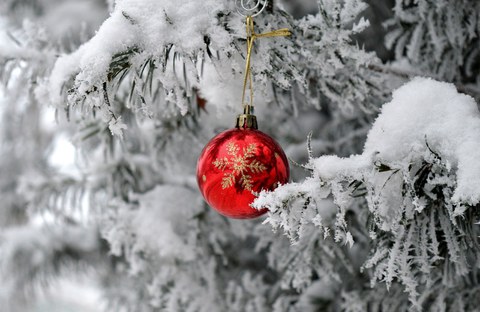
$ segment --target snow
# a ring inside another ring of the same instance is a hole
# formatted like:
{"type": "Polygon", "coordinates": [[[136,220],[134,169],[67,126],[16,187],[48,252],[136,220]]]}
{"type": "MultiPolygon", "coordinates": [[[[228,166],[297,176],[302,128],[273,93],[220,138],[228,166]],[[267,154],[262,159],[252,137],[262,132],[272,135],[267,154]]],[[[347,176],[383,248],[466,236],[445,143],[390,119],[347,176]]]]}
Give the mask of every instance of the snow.
{"type": "Polygon", "coordinates": [[[189,1],[119,0],[112,15],[103,23],[94,37],[73,53],[60,57],[55,65],[47,86],[52,102],[57,105],[63,105],[62,89],[65,82],[76,75],[75,84],[81,94],[88,92],[94,86],[103,82],[113,56],[133,48],[137,48],[147,55],[162,55],[164,46],[174,44],[176,51],[192,56],[199,50],[205,46],[204,35],[211,36],[212,48],[227,46],[232,39],[221,26],[216,25],[215,12],[224,6],[223,2],[218,0],[203,1],[202,5],[189,1]]]}
{"type": "Polygon", "coordinates": [[[76,151],[75,147],[68,138],[66,134],[63,133],[56,136],[52,145],[52,151],[48,160],[48,161],[51,166],[56,168],[59,172],[72,175],[79,175],[78,167],[76,167],[75,160],[76,151]]]}
{"type": "Polygon", "coordinates": [[[194,254],[190,243],[184,239],[190,237],[189,224],[184,220],[189,220],[199,211],[195,208],[201,206],[201,199],[197,193],[183,187],[167,185],[160,185],[155,188],[146,194],[138,195],[139,204],[140,208],[135,214],[132,221],[132,228],[138,239],[137,242],[139,248],[143,248],[164,258],[177,258],[185,260],[193,260],[194,254]]]}
{"type": "Polygon", "coordinates": [[[314,166],[320,178],[324,180],[331,180],[337,178],[355,176],[357,172],[361,169],[367,168],[370,164],[368,157],[364,157],[364,155],[353,155],[347,158],[342,158],[335,155],[326,155],[314,161],[314,166]]]}
{"type": "Polygon", "coordinates": [[[128,20],[117,11],[107,20],[102,25],[97,35],[78,49],[74,53],[60,57],[57,61],[55,65],[49,80],[48,89],[52,103],[56,106],[63,106],[63,101],[62,90],[64,83],[70,79],[76,73],[80,74],[76,77],[76,85],[81,93],[85,93],[93,86],[102,82],[104,77],[108,70],[112,56],[116,53],[124,51],[129,47],[135,44],[137,35],[128,20]],[[115,38],[115,40],[110,39],[115,38]]]}
{"type": "Polygon", "coordinates": [[[304,236],[303,225],[309,222],[323,229],[325,237],[329,235],[329,227],[334,225],[335,219],[336,206],[330,200],[325,200],[331,191],[313,178],[307,178],[303,183],[290,183],[278,186],[274,192],[262,191],[257,199],[253,202],[251,206],[257,209],[268,208],[270,212],[264,222],[270,224],[275,230],[281,226],[293,243],[295,243],[304,236]],[[311,197],[311,204],[305,206],[302,199],[311,197]],[[287,202],[291,206],[288,210],[282,205],[287,202]]]}
{"type": "Polygon", "coordinates": [[[112,134],[112,135],[116,135],[121,138],[123,138],[123,130],[128,128],[126,124],[122,122],[122,118],[121,116],[115,119],[112,118],[109,122],[109,128],[112,134]]]}
{"type": "Polygon", "coordinates": [[[83,276],[79,277],[75,276],[68,276],[68,278],[63,278],[53,283],[47,288],[43,290],[40,297],[36,300],[34,305],[25,312],[99,312],[105,310],[105,304],[102,300],[101,295],[100,286],[95,277],[91,276],[83,276]]]}
{"type": "Polygon", "coordinates": [[[480,161],[480,114],[473,98],[467,95],[458,93],[454,85],[449,83],[436,81],[432,79],[418,77],[393,92],[392,101],[383,105],[381,112],[369,132],[363,153],[346,158],[341,158],[334,156],[324,156],[312,161],[318,176],[328,181],[339,176],[355,176],[372,169],[375,162],[394,163],[401,163],[407,166],[414,160],[423,158],[429,147],[442,158],[445,163],[457,172],[457,186],[452,200],[458,203],[477,204],[480,200],[480,161]]]}

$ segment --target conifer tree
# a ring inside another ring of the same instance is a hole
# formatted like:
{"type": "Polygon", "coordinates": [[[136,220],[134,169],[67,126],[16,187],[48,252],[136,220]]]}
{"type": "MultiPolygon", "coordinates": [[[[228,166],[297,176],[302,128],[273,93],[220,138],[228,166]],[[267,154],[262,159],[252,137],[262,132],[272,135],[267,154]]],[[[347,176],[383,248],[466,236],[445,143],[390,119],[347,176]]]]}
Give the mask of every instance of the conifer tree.
{"type": "Polygon", "coordinates": [[[202,149],[213,136],[235,126],[235,116],[242,111],[241,95],[246,55],[245,19],[237,13],[239,1],[213,0],[168,0],[66,1],[45,0],[36,2],[7,0],[0,4],[0,75],[2,82],[0,92],[0,192],[2,199],[0,217],[0,300],[5,311],[24,311],[39,287],[69,272],[91,271],[99,281],[106,311],[475,311],[480,306],[480,209],[480,115],[477,104],[480,98],[480,3],[472,0],[395,0],[387,1],[335,0],[269,1],[267,9],[253,19],[257,34],[287,27],[292,36],[256,40],[252,55],[252,76],[259,129],[275,138],[283,147],[291,165],[291,182],[259,193],[252,207],[269,210],[266,215],[254,220],[237,220],[224,217],[208,206],[198,189],[194,168],[202,149]],[[65,170],[51,161],[58,142],[67,139],[75,146],[75,167],[65,170]]]}

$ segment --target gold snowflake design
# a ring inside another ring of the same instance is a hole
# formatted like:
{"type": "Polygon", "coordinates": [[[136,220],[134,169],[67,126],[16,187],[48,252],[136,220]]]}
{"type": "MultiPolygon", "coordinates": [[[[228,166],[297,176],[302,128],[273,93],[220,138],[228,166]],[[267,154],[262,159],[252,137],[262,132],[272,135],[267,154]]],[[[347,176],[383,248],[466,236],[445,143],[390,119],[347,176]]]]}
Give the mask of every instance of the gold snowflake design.
{"type": "Polygon", "coordinates": [[[230,141],[227,145],[227,153],[230,157],[217,158],[213,163],[216,168],[223,171],[226,171],[222,180],[222,189],[225,189],[234,185],[238,179],[243,188],[252,191],[252,178],[250,174],[263,172],[267,169],[265,165],[256,159],[251,159],[255,156],[256,144],[252,143],[245,148],[243,148],[243,155],[239,155],[240,148],[235,144],[230,141]]]}

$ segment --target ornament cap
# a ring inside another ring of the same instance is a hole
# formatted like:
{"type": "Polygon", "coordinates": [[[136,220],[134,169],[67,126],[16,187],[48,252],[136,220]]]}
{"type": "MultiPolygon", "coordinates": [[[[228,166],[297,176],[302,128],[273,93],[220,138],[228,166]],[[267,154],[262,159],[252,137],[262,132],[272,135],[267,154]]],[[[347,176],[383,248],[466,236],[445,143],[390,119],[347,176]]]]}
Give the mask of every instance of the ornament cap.
{"type": "Polygon", "coordinates": [[[237,117],[236,122],[236,126],[234,127],[241,129],[258,129],[258,126],[256,116],[252,113],[254,113],[254,109],[253,105],[250,105],[246,104],[245,106],[244,104],[244,109],[243,114],[239,114],[237,117]]]}

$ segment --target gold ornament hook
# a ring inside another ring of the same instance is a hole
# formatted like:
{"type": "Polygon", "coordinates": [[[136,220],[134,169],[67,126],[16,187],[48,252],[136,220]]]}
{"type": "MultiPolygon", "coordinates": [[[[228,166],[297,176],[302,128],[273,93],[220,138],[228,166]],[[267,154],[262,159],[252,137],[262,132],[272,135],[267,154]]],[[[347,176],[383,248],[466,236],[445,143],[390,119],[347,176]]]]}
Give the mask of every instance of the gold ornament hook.
{"type": "Polygon", "coordinates": [[[238,14],[243,17],[252,16],[254,17],[262,13],[267,6],[268,2],[268,0],[236,0],[235,2],[237,13],[238,14]]]}
{"type": "Polygon", "coordinates": [[[253,84],[251,70],[251,58],[254,40],[257,38],[273,37],[280,36],[287,36],[291,35],[290,29],[284,28],[261,34],[256,34],[254,30],[254,26],[253,17],[249,15],[246,18],[247,49],[246,64],[245,68],[243,88],[242,99],[242,104],[244,107],[244,113],[237,117],[237,121],[236,128],[252,128],[257,129],[257,125],[256,118],[253,114],[254,107],[253,100],[253,84]],[[248,84],[250,92],[250,104],[245,103],[245,99],[247,84],[248,84]]]}
{"type": "Polygon", "coordinates": [[[245,98],[247,83],[249,84],[250,94],[250,105],[253,106],[253,85],[251,73],[251,57],[253,46],[254,40],[257,38],[273,37],[282,36],[289,36],[292,34],[288,28],[284,28],[261,34],[256,34],[254,30],[254,24],[252,16],[247,16],[246,21],[247,47],[246,65],[245,69],[243,90],[242,101],[242,105],[246,105],[245,98]]]}

